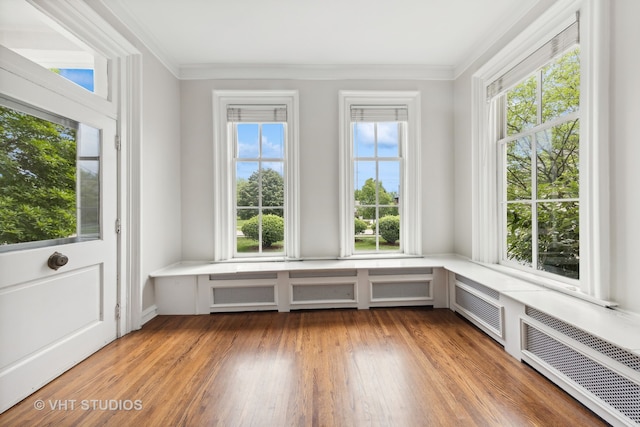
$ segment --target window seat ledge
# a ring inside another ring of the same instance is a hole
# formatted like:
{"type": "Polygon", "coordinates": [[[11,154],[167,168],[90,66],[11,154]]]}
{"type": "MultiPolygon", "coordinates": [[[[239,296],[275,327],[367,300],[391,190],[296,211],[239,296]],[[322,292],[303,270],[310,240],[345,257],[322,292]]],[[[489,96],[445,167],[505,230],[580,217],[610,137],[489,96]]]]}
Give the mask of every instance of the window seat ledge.
{"type": "Polygon", "coordinates": [[[148,275],[152,278],[220,274],[247,273],[316,270],[337,270],[391,268],[434,268],[443,267],[448,260],[457,258],[453,255],[439,255],[427,257],[362,259],[304,260],[282,261],[213,263],[205,261],[183,261],[152,272],[148,275]]]}
{"type": "Polygon", "coordinates": [[[171,278],[234,274],[314,271],[330,271],[387,269],[442,268],[452,273],[468,278],[500,293],[501,298],[507,298],[523,305],[543,312],[640,356],[640,316],[615,309],[606,308],[587,301],[546,288],[470,261],[466,258],[455,255],[435,255],[426,257],[385,259],[350,259],[246,262],[222,263],[213,263],[206,261],[183,261],[152,272],[149,276],[153,278],[171,278]]]}

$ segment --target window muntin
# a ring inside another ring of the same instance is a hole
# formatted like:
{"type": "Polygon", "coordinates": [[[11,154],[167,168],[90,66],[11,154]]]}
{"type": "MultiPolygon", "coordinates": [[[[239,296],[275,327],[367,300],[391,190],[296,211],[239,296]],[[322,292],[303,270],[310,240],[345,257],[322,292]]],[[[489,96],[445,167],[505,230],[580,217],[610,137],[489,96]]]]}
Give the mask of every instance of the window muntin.
{"type": "Polygon", "coordinates": [[[354,183],[353,198],[355,208],[354,231],[354,253],[380,252],[384,251],[401,252],[401,215],[399,204],[402,182],[402,163],[401,152],[402,122],[352,122],[354,183]]]}
{"type": "Polygon", "coordinates": [[[501,148],[503,184],[502,197],[502,262],[568,279],[579,279],[580,242],[579,235],[580,214],[579,207],[580,134],[579,130],[580,68],[580,47],[574,47],[526,78],[493,102],[504,106],[498,126],[504,122],[504,128],[498,130],[498,135],[506,135],[498,143],[501,148]]]}
{"type": "Polygon", "coordinates": [[[100,238],[100,157],[101,131],[85,124],[66,119],[5,98],[0,99],[0,251],[6,251],[96,239],[100,238]]]}
{"type": "Polygon", "coordinates": [[[231,133],[234,137],[235,154],[234,158],[235,170],[236,230],[235,256],[275,255],[284,253],[285,207],[285,165],[286,123],[243,123],[230,123],[233,128],[231,133]]]}

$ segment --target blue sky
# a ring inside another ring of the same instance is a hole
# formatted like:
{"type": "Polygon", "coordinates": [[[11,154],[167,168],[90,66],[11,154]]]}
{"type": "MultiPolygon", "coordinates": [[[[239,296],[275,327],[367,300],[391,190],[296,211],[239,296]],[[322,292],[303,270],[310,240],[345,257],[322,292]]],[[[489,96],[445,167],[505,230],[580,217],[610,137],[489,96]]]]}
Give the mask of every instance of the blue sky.
{"type": "MultiPolygon", "coordinates": [[[[368,178],[376,178],[375,161],[370,161],[376,155],[376,140],[377,142],[377,158],[399,158],[399,135],[397,122],[378,122],[376,131],[376,123],[364,122],[354,123],[354,155],[356,159],[354,166],[354,187],[360,190],[368,178]],[[364,160],[356,160],[362,157],[364,160]]],[[[400,163],[396,160],[378,160],[378,178],[387,192],[395,192],[399,194],[400,182],[400,163]]]]}
{"type": "MultiPolygon", "coordinates": [[[[374,123],[362,123],[355,124],[354,133],[354,157],[359,158],[368,158],[369,160],[357,160],[354,166],[354,184],[359,190],[367,179],[376,177],[375,161],[371,161],[375,154],[376,136],[377,138],[377,152],[378,158],[383,157],[397,158],[399,154],[399,143],[398,124],[394,122],[390,123],[377,123],[377,134],[374,123]]],[[[262,124],[262,158],[268,158],[275,159],[284,157],[284,125],[276,123],[271,124],[262,124]]],[[[255,159],[259,157],[259,124],[242,123],[237,126],[238,132],[238,159],[255,159]]],[[[378,177],[386,191],[399,193],[400,181],[400,163],[396,160],[378,160],[378,177]]],[[[253,161],[237,162],[236,179],[248,179],[258,168],[258,162],[253,161]]],[[[263,162],[262,169],[272,168],[283,174],[283,162],[263,162]]]]}
{"type": "Polygon", "coordinates": [[[67,79],[92,92],[94,91],[94,73],[92,69],[59,69],[61,76],[67,79]]]}
{"type": "MultiPolygon", "coordinates": [[[[284,155],[284,125],[277,123],[268,123],[262,124],[262,133],[261,144],[262,154],[261,158],[266,159],[283,159],[284,155]]],[[[238,151],[237,155],[239,159],[254,159],[260,157],[260,148],[258,142],[260,135],[259,124],[254,124],[245,123],[237,125],[238,133],[238,151]]],[[[248,179],[254,171],[258,170],[258,162],[248,161],[248,162],[237,162],[236,179],[248,179]]],[[[275,170],[284,175],[283,162],[262,162],[262,169],[270,168],[275,170]]]]}

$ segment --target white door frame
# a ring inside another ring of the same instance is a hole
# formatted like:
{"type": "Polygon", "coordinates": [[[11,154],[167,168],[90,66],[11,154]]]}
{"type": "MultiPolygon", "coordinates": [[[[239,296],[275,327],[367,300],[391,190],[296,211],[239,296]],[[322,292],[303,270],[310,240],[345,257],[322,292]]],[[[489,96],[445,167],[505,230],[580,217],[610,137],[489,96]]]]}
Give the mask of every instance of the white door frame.
{"type": "MultiPolygon", "coordinates": [[[[110,64],[110,93],[107,100],[94,99],[96,107],[117,119],[120,142],[118,184],[118,214],[121,224],[121,231],[118,244],[118,300],[121,316],[118,328],[118,336],[124,335],[141,327],[142,315],[142,280],[140,267],[141,227],[141,151],[142,64],[141,52],[130,42],[111,26],[101,15],[83,0],[27,0],[48,16],[57,24],[73,34],[97,52],[107,58],[110,64]]],[[[101,2],[97,1],[97,6],[101,6],[101,2]]]]}

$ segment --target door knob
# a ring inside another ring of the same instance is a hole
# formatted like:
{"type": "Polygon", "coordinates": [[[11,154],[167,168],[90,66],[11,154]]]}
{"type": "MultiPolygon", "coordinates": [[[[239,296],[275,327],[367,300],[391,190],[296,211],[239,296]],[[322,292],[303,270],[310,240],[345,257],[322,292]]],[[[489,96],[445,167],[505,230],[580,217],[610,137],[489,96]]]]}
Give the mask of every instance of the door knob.
{"type": "Polygon", "coordinates": [[[49,257],[48,262],[48,267],[52,269],[56,270],[65,265],[68,263],[68,257],[65,255],[56,251],[49,257]]]}

